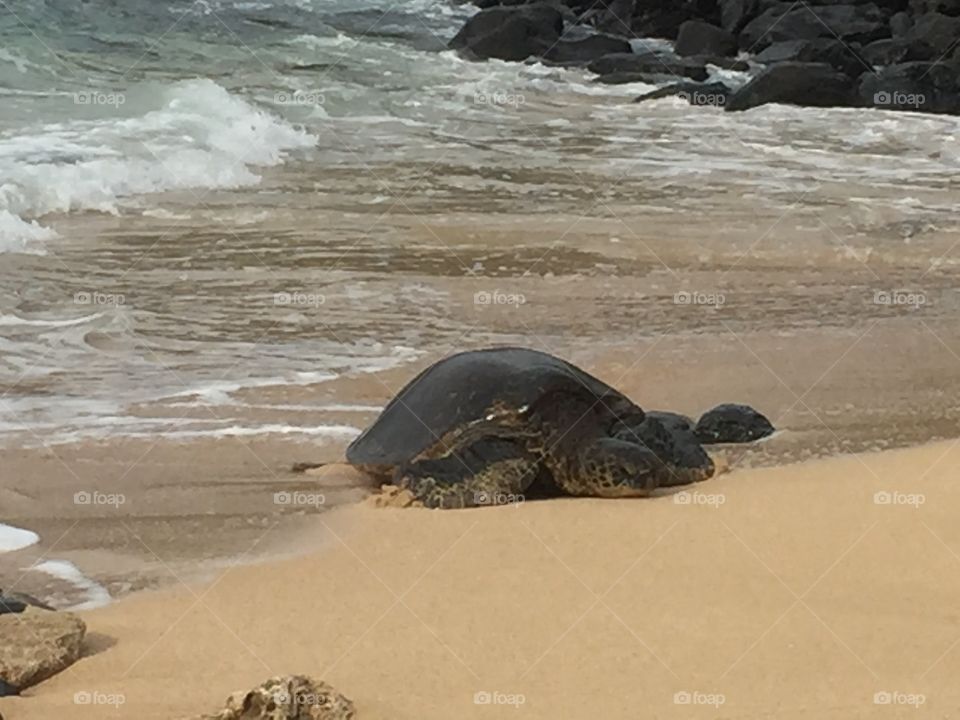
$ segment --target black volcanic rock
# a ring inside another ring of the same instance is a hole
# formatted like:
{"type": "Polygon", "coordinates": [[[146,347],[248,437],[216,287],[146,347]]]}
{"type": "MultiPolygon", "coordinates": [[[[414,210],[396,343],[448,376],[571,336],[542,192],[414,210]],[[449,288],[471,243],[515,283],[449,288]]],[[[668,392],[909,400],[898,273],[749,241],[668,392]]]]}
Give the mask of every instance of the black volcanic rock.
{"type": "Polygon", "coordinates": [[[733,34],[739,34],[743,27],[759,13],[759,0],[719,0],[719,4],[721,9],[721,25],[724,29],[733,34]]]}
{"type": "Polygon", "coordinates": [[[951,17],[934,11],[915,18],[913,25],[906,36],[911,49],[908,59],[937,61],[946,55],[957,43],[960,38],[960,17],[951,17]]]}
{"type": "Polygon", "coordinates": [[[545,58],[553,62],[563,64],[587,64],[603,56],[615,53],[631,53],[631,47],[629,42],[623,38],[600,34],[596,34],[581,38],[570,40],[563,38],[545,54],[545,58]]]}
{"type": "Polygon", "coordinates": [[[745,26],[739,36],[740,47],[751,52],[757,52],[776,42],[783,41],[822,38],[838,38],[848,43],[853,42],[865,43],[890,36],[889,15],[873,2],[861,4],[843,4],[819,6],[810,6],[805,4],[781,3],[772,6],[745,26]]]}
{"type": "Polygon", "coordinates": [[[682,24],[679,29],[675,47],[676,54],[680,56],[710,55],[719,57],[736,56],[738,48],[736,36],[724,29],[698,20],[691,20],[682,24]]]}
{"type": "Polygon", "coordinates": [[[804,63],[786,62],[769,67],[733,93],[728,99],[725,109],[729,111],[741,111],[769,103],[780,103],[821,107],[858,105],[859,101],[854,80],[825,63],[804,63]]]}
{"type": "Polygon", "coordinates": [[[473,58],[480,59],[496,58],[504,60],[520,61],[532,56],[544,56],[559,42],[564,27],[562,13],[553,6],[538,3],[511,7],[498,6],[485,9],[470,18],[449,44],[450,48],[458,50],[473,58]]]}

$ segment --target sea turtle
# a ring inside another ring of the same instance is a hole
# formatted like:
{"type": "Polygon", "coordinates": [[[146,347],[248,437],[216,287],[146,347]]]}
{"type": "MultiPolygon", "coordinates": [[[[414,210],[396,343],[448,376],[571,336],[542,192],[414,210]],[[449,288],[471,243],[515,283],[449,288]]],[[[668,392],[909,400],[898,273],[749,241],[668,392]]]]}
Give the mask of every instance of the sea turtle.
{"type": "Polygon", "coordinates": [[[533,486],[553,494],[608,497],[644,496],[661,486],[685,484],[704,479],[703,471],[688,472],[673,464],[673,458],[645,445],[634,428],[640,429],[646,418],[642,409],[615,389],[564,360],[539,351],[512,347],[462,352],[443,359],[420,373],[391,400],[376,421],[346,449],[348,463],[407,489],[428,507],[457,508],[497,503],[526,493],[533,486]]]}

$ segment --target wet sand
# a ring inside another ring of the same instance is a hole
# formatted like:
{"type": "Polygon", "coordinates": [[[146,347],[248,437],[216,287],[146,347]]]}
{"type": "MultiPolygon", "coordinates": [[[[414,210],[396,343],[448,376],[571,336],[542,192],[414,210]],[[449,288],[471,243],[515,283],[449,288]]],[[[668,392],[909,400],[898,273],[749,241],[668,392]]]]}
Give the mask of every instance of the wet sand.
{"type": "MultiPolygon", "coordinates": [[[[294,462],[339,462],[348,439],[288,437],[236,438],[173,441],[160,434],[152,440],[113,440],[4,451],[4,481],[0,490],[4,522],[39,533],[39,545],[0,556],[0,573],[7,583],[63,607],[85,600],[75,587],[26,569],[41,560],[68,560],[117,598],[132,591],[205,577],[237,559],[247,562],[314,551],[308,538],[319,514],[366,497],[373,486],[363,477],[320,479],[291,472],[294,462]],[[123,504],[76,503],[77,492],[99,497],[123,496],[123,504]],[[275,493],[304,493],[288,504],[275,502],[275,493]]],[[[866,322],[854,328],[795,329],[789,332],[724,332],[722,317],[715,335],[672,334],[588,349],[568,337],[559,348],[533,337],[532,346],[561,353],[627,393],[646,409],[668,409],[696,416],[720,402],[748,402],[768,415],[781,432],[754,446],[729,447],[720,451],[735,468],[764,467],[837,454],[900,447],[960,436],[960,415],[954,399],[960,395],[960,339],[955,326],[942,319],[887,318],[866,322]]],[[[253,424],[283,421],[284,412],[261,409],[263,404],[327,405],[337,402],[380,407],[421,368],[436,358],[429,355],[409,366],[375,374],[362,374],[302,388],[278,387],[257,390],[258,409],[246,409],[243,419],[253,424]]],[[[320,411],[303,416],[301,423],[340,422],[362,428],[375,417],[375,410],[331,417],[320,411]]],[[[209,407],[165,409],[155,405],[151,414],[168,413],[171,430],[212,411],[209,407]]]]}
{"type": "Polygon", "coordinates": [[[324,548],[303,558],[225,570],[209,583],[144,593],[84,615],[97,640],[89,657],[20,698],[0,700],[1,711],[17,720],[121,716],[163,720],[214,710],[232,690],[250,687],[273,674],[306,673],[326,680],[357,702],[358,717],[370,720],[475,718],[689,717],[784,718],[950,717],[960,698],[953,680],[960,666],[960,624],[953,599],[960,588],[960,534],[954,517],[960,498],[960,447],[950,443],[733,472],[694,487],[692,495],[629,501],[563,499],[465,511],[378,509],[365,504],[321,515],[307,535],[324,548]],[[122,707],[74,703],[77,697],[122,697],[122,707]]]}

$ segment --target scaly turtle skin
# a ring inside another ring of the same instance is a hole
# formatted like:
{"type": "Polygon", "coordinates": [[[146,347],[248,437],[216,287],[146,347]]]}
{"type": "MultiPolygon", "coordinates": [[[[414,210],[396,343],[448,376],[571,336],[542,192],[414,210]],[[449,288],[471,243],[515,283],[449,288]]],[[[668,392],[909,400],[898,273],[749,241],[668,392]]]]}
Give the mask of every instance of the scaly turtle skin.
{"type": "Polygon", "coordinates": [[[545,353],[521,348],[497,348],[456,354],[427,368],[396,395],[375,422],[346,449],[348,462],[368,472],[391,478],[394,483],[408,489],[428,507],[456,508],[501,503],[526,492],[531,486],[577,496],[621,497],[649,495],[657,486],[679,484],[655,449],[648,448],[633,430],[644,423],[644,412],[621,393],[569,363],[545,353]]]}
{"type": "Polygon", "coordinates": [[[694,424],[691,419],[675,413],[662,411],[652,411],[647,413],[642,423],[630,425],[620,425],[614,433],[616,437],[641,443],[655,453],[664,463],[664,472],[660,479],[659,486],[663,487],[689,484],[709,479],[715,472],[714,463],[702,446],[694,430],[694,424]]]}

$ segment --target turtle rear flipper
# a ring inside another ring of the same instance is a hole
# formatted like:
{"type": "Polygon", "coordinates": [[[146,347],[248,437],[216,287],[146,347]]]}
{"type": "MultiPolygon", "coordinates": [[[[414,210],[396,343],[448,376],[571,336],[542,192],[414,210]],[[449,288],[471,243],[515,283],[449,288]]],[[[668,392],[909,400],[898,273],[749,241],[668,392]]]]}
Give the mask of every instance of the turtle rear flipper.
{"type": "Polygon", "coordinates": [[[411,491],[426,507],[450,509],[492,505],[512,504],[522,500],[524,491],[536,480],[541,470],[540,460],[528,451],[522,442],[498,437],[487,437],[451,452],[445,456],[416,460],[398,470],[396,484],[411,491]]]}

